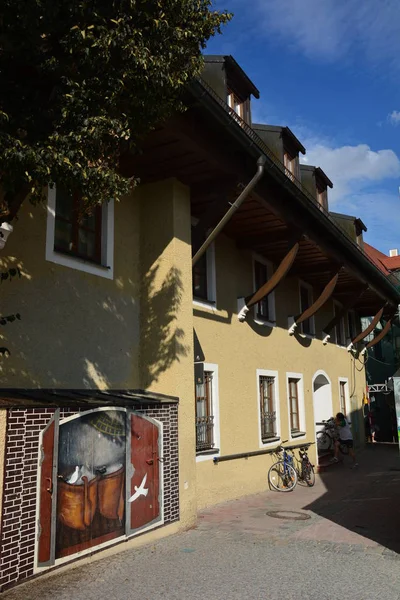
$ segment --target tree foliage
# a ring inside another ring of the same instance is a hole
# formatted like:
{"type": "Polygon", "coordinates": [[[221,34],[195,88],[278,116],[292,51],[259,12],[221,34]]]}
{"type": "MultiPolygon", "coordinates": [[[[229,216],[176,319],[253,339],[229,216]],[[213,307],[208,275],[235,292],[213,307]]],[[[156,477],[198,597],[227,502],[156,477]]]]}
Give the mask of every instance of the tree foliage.
{"type": "Polygon", "coordinates": [[[212,0],[2,0],[0,8],[0,186],[4,194],[1,210],[3,220],[12,220],[22,200],[29,194],[33,203],[41,201],[44,187],[60,181],[68,190],[79,189],[87,208],[109,197],[118,199],[135,184],[135,178],[127,179],[117,171],[121,153],[135,151],[143,135],[177,109],[180,91],[187,81],[198,74],[202,65],[201,50],[209,40],[231,16],[212,9],[212,0]]]}

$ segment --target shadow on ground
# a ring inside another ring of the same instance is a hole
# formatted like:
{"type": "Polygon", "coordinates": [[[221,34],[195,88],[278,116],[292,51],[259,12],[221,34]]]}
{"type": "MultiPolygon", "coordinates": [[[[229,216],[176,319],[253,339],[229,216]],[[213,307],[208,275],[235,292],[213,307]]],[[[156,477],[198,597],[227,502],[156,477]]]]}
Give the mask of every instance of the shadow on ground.
{"type": "Polygon", "coordinates": [[[327,490],[324,494],[310,503],[303,508],[309,510],[345,529],[358,534],[395,552],[400,554],[400,513],[399,509],[400,487],[400,467],[399,450],[397,445],[389,445],[371,444],[361,453],[359,469],[351,470],[348,458],[344,461],[319,474],[327,490]]]}

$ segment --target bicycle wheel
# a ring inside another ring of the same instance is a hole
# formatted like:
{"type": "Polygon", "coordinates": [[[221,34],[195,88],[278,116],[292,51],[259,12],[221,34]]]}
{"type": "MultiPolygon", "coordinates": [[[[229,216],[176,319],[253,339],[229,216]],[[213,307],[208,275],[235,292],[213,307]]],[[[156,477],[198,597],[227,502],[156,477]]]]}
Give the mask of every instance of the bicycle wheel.
{"type": "Polygon", "coordinates": [[[292,491],[295,487],[297,483],[297,474],[295,470],[292,466],[287,464],[282,461],[280,461],[271,466],[268,473],[268,481],[271,487],[277,491],[282,492],[287,492],[292,491]]]}
{"type": "Polygon", "coordinates": [[[339,448],[340,452],[344,455],[348,455],[349,453],[349,448],[348,446],[341,443],[340,442],[339,448]]]}
{"type": "Polygon", "coordinates": [[[318,450],[322,451],[326,451],[331,449],[332,443],[332,438],[324,431],[317,433],[317,446],[318,450]]]}
{"type": "Polygon", "coordinates": [[[314,469],[310,462],[308,462],[304,464],[303,465],[302,479],[306,482],[306,484],[310,487],[314,486],[315,482],[315,474],[314,469]]]}

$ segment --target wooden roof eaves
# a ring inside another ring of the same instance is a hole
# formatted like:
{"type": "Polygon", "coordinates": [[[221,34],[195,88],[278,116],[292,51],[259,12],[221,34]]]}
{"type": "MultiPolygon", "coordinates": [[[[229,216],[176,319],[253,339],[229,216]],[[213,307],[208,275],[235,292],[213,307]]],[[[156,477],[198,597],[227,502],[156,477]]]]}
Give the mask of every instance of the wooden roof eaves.
{"type": "Polygon", "coordinates": [[[333,255],[346,264],[357,276],[364,283],[368,282],[378,296],[390,301],[394,305],[400,304],[400,293],[393,285],[346,235],[317,205],[313,200],[309,198],[300,187],[290,180],[272,158],[270,154],[266,154],[257,141],[258,136],[253,132],[254,136],[236,121],[225,108],[225,104],[212,91],[205,83],[196,78],[189,86],[189,90],[201,105],[215,119],[231,134],[247,154],[257,160],[261,154],[266,157],[265,176],[271,178],[285,191],[297,200],[297,207],[309,220],[306,233],[329,255],[333,255]]]}

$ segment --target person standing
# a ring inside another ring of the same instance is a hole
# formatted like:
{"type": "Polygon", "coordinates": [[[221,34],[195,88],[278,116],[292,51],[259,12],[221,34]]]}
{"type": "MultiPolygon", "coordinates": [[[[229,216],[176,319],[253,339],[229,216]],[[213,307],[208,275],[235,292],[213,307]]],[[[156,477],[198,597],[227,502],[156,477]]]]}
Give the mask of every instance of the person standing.
{"type": "Polygon", "coordinates": [[[339,435],[339,439],[335,440],[334,456],[331,462],[338,462],[339,448],[341,444],[348,447],[349,451],[349,455],[352,457],[353,463],[352,469],[358,466],[354,450],[354,445],[353,438],[349,422],[343,413],[340,412],[336,414],[335,423],[338,429],[339,435]]]}

